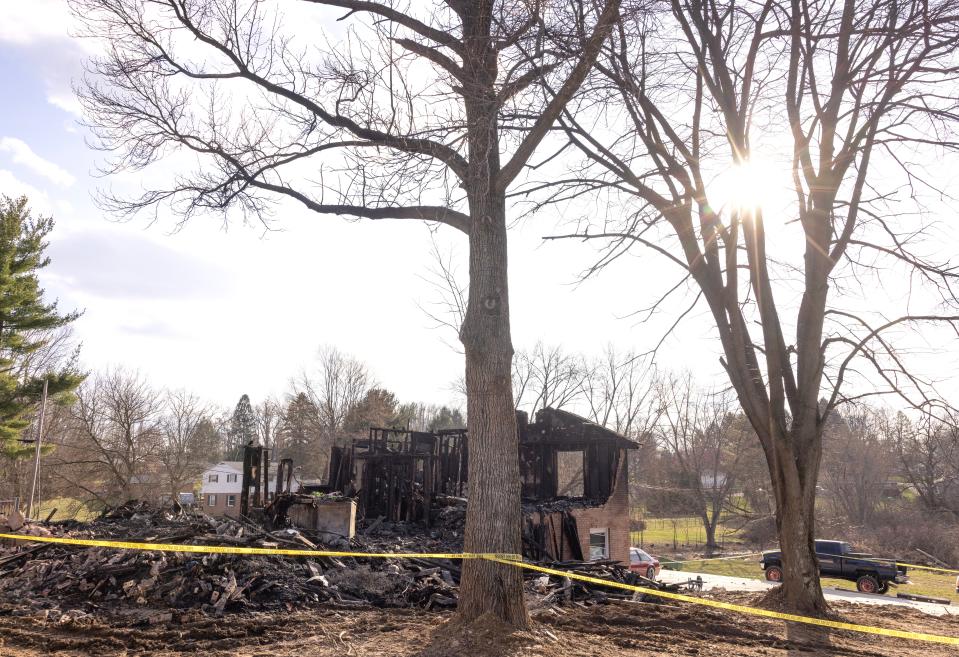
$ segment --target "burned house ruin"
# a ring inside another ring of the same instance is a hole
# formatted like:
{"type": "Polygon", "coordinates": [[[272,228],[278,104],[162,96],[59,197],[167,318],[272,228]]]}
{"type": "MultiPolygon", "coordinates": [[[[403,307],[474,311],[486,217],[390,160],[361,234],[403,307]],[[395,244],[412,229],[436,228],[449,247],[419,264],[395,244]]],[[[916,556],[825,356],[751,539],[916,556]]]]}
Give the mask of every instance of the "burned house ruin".
{"type": "MultiPolygon", "coordinates": [[[[629,534],[627,451],[637,444],[606,428],[567,411],[547,408],[538,411],[532,423],[524,412],[517,412],[520,468],[524,509],[524,554],[533,559],[551,561],[605,559],[628,562],[629,534]]],[[[465,429],[424,432],[395,429],[371,428],[368,437],[354,440],[351,446],[332,450],[328,490],[335,490],[356,498],[359,518],[432,524],[439,509],[452,498],[468,496],[468,437],[465,429]]]]}
{"type": "Polygon", "coordinates": [[[527,424],[525,414],[518,415],[520,446],[520,467],[525,520],[524,535],[524,553],[531,558],[557,561],[607,559],[629,563],[629,545],[628,450],[639,447],[636,443],[606,428],[567,411],[545,408],[536,413],[535,422],[527,424]]]}

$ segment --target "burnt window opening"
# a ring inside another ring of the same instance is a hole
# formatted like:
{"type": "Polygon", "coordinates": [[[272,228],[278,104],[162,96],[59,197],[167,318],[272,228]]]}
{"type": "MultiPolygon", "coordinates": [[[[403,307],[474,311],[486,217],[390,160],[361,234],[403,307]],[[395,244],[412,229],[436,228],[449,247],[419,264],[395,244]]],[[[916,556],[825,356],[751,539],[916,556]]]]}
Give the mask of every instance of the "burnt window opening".
{"type": "Polygon", "coordinates": [[[582,498],[585,492],[584,488],[585,450],[577,450],[573,451],[557,451],[557,496],[561,497],[582,498]]]}
{"type": "Polygon", "coordinates": [[[524,501],[537,503],[559,497],[582,498],[596,504],[604,504],[615,490],[617,477],[624,463],[626,451],[635,448],[636,444],[613,431],[570,412],[546,407],[536,413],[535,421],[529,423],[525,413],[517,412],[520,443],[520,468],[524,501]]]}

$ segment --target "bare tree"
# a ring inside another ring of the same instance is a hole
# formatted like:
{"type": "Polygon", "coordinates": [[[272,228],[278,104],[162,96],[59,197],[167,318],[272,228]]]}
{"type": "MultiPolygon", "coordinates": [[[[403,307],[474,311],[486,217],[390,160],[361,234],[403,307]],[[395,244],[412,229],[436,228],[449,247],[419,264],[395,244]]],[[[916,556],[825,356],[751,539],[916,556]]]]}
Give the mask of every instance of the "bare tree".
{"type": "Polygon", "coordinates": [[[623,18],[600,58],[580,105],[568,109],[561,119],[568,138],[586,157],[581,169],[526,188],[536,201],[565,200],[586,194],[599,195],[609,214],[594,211],[570,237],[603,240],[603,251],[592,272],[633,248],[648,249],[676,269],[677,279],[656,289],[658,298],[646,309],[652,313],[678,294],[689,293],[676,324],[703,302],[722,346],[722,365],[762,445],[772,480],[779,538],[784,557],[783,599],[790,608],[810,613],[825,611],[813,545],[815,502],[824,424],[837,404],[866,395],[890,392],[930,413],[938,403],[926,380],[909,370],[904,355],[896,350],[906,329],[928,322],[955,322],[954,265],[928,257],[924,243],[934,234],[921,200],[931,181],[921,174],[920,156],[934,160],[959,145],[952,136],[959,111],[955,87],[959,38],[959,1],[831,2],[813,0],[745,2],[688,0],[654,3],[638,0],[624,4],[623,18]],[[779,142],[789,148],[792,204],[772,219],[796,236],[788,241],[770,239],[763,207],[745,197],[721,204],[714,180],[724,171],[750,172],[761,166],[762,151],[779,142]],[[930,309],[916,312],[902,303],[909,287],[886,295],[894,316],[877,312],[876,295],[891,270],[901,280],[925,287],[930,309]]]}
{"type": "Polygon", "coordinates": [[[578,355],[565,352],[560,345],[547,346],[539,340],[530,351],[521,350],[515,353],[513,363],[513,393],[516,407],[527,409],[531,416],[538,410],[548,407],[560,409],[569,406],[582,396],[583,383],[588,375],[587,367],[584,359],[578,355]]]}
{"type": "Polygon", "coordinates": [[[888,419],[879,411],[864,406],[859,408],[850,408],[850,412],[841,415],[837,412],[832,415],[824,431],[823,486],[827,491],[826,499],[850,525],[867,526],[872,522],[881,502],[886,485],[893,470],[892,446],[886,441],[882,428],[888,419]]]}
{"type": "Polygon", "coordinates": [[[76,401],[71,410],[70,427],[51,460],[51,468],[57,476],[92,498],[104,504],[111,504],[128,500],[137,478],[151,472],[163,442],[160,421],[162,400],[141,375],[117,369],[89,377],[77,391],[76,401]]]}
{"type": "Polygon", "coordinates": [[[177,502],[179,493],[186,488],[192,489],[194,484],[205,469],[217,460],[220,437],[213,423],[211,409],[196,396],[181,390],[167,393],[158,424],[160,442],[157,452],[157,458],[172,500],[177,502]]]}
{"type": "Polygon", "coordinates": [[[945,422],[923,417],[918,423],[911,422],[904,414],[900,413],[884,422],[884,435],[895,451],[900,472],[915,491],[922,507],[931,512],[947,511],[959,517],[959,425],[954,421],[945,422]]]}
{"type": "Polygon", "coordinates": [[[607,345],[602,355],[591,365],[585,368],[585,375],[581,383],[582,396],[589,407],[589,419],[641,443],[646,442],[651,429],[659,420],[662,410],[657,391],[657,374],[649,358],[630,352],[620,355],[612,345],[607,345]]]}
{"type": "Polygon", "coordinates": [[[294,383],[290,396],[293,401],[288,405],[286,423],[292,422],[291,431],[299,436],[293,441],[299,443],[308,435],[312,437],[302,463],[309,473],[318,478],[323,478],[327,469],[332,445],[345,446],[350,437],[345,424],[350,413],[376,384],[365,363],[331,346],[325,346],[318,349],[316,370],[312,373],[304,372],[294,383]]]}
{"type": "Polygon", "coordinates": [[[719,392],[698,392],[690,375],[665,379],[659,387],[663,413],[657,433],[661,443],[675,458],[692,504],[702,521],[706,536],[706,548],[708,553],[719,547],[716,537],[716,530],[731,497],[740,483],[739,472],[744,443],[752,438],[743,418],[736,416],[734,399],[730,395],[719,392]]]}
{"type": "Polygon", "coordinates": [[[317,356],[317,370],[315,374],[303,373],[295,386],[295,392],[303,392],[316,409],[320,430],[324,439],[331,445],[342,444],[345,439],[344,422],[350,412],[376,384],[366,365],[359,360],[331,346],[327,346],[320,349],[317,356]]]}
{"type": "MultiPolygon", "coordinates": [[[[452,252],[443,252],[434,237],[431,245],[433,264],[427,276],[422,277],[437,291],[438,298],[427,305],[420,305],[421,309],[434,324],[434,328],[441,329],[444,336],[452,333],[458,335],[465,318],[468,304],[467,295],[467,287],[461,280],[452,252]]],[[[449,345],[458,353],[462,353],[462,345],[449,345]]]]}
{"type": "Polygon", "coordinates": [[[304,392],[294,392],[289,399],[283,411],[279,434],[281,446],[277,458],[292,458],[308,477],[321,478],[327,465],[329,443],[322,440],[319,413],[315,405],[304,392]]]}
{"type": "Polygon", "coordinates": [[[283,408],[281,402],[273,398],[267,398],[254,408],[257,422],[257,432],[260,443],[271,452],[272,458],[276,459],[278,455],[282,438],[283,408]]]}
{"type": "MultiPolygon", "coordinates": [[[[264,219],[272,200],[289,197],[317,213],[374,219],[409,219],[445,224],[469,236],[470,279],[467,311],[459,334],[465,350],[471,444],[471,491],[464,542],[467,551],[521,552],[519,489],[515,419],[510,387],[511,348],[508,299],[506,193],[585,78],[618,13],[619,1],[583,2],[461,0],[427,3],[385,3],[363,0],[310,0],[314,7],[345,10],[349,33],[341,43],[321,46],[319,57],[313,57],[317,34],[297,34],[255,0],[71,0],[76,14],[91,33],[110,42],[106,55],[95,60],[82,100],[103,147],[116,153],[113,170],[139,170],[174,151],[199,159],[201,166],[133,200],[104,199],[122,213],[169,204],[186,220],[200,211],[234,208],[264,219]],[[567,45],[563,54],[544,46],[548,36],[567,45]],[[543,83],[558,91],[544,99],[543,83]]],[[[521,627],[527,624],[520,571],[492,561],[470,560],[464,564],[459,613],[468,620],[489,613],[521,627]]]]}

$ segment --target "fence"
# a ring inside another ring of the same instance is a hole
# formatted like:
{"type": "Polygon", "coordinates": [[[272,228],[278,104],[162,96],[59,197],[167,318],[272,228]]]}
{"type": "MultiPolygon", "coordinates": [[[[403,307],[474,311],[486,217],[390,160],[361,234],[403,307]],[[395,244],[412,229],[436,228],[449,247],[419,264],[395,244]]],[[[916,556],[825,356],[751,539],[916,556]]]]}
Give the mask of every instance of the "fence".
{"type": "Polygon", "coordinates": [[[19,510],[20,505],[20,501],[18,497],[7,500],[0,500],[0,516],[7,516],[19,510]]]}
{"type": "MultiPolygon", "coordinates": [[[[686,517],[662,518],[652,518],[648,517],[644,519],[645,529],[632,531],[632,544],[644,547],[679,550],[699,550],[705,548],[706,542],[706,537],[702,522],[698,517],[690,516],[686,517]]],[[[738,530],[727,527],[721,523],[716,530],[716,541],[722,549],[735,546],[741,542],[738,530]]]]}

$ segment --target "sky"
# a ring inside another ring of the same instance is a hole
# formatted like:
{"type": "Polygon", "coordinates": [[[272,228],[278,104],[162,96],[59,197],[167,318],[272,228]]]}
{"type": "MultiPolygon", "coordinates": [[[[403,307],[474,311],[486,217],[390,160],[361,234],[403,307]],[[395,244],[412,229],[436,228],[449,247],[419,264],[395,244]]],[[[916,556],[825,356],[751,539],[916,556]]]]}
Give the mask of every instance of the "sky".
{"type": "MultiPolygon", "coordinates": [[[[354,222],[316,215],[293,205],[284,206],[273,230],[239,224],[224,226],[218,217],[199,218],[178,230],[173,216],[143,217],[122,223],[96,206],[92,196],[112,184],[96,172],[104,154],[90,148],[73,90],[93,45],[73,37],[71,19],[63,0],[0,4],[0,84],[7,92],[0,106],[0,194],[28,196],[35,212],[56,218],[50,249],[52,263],[41,276],[48,297],[58,299],[61,309],[84,312],[74,325],[84,366],[92,371],[118,366],[143,373],[156,387],[185,388],[227,408],[246,392],[256,404],[266,396],[285,394],[291,378],[314,367],[318,347],[332,344],[368,363],[377,380],[405,401],[460,403],[452,387],[464,368],[454,332],[437,327],[424,310],[441,299],[430,278],[432,241],[452,256],[461,276],[466,272],[464,237],[448,228],[436,230],[410,222],[354,222]]],[[[514,346],[524,349],[538,340],[597,355],[607,343],[621,351],[649,349],[655,337],[626,316],[642,303],[630,291],[642,286],[641,270],[578,284],[578,275],[594,255],[588,246],[540,240],[553,227],[533,219],[515,228],[510,235],[510,286],[514,346]]],[[[706,323],[700,323],[685,335],[682,356],[672,359],[700,369],[702,358],[717,363],[706,323]]]]}
{"type": "MultiPolygon", "coordinates": [[[[57,219],[49,250],[53,262],[41,275],[48,297],[58,299],[62,309],[84,312],[74,325],[84,366],[92,371],[116,366],[139,371],[156,386],[186,389],[229,409],[244,392],[255,402],[288,392],[291,378],[315,367],[315,354],[322,345],[333,345],[367,363],[377,380],[404,401],[461,404],[452,388],[464,368],[453,331],[437,327],[424,310],[440,299],[430,279],[433,239],[442,253],[451,253],[462,276],[466,270],[464,236],[444,226],[435,231],[414,222],[356,222],[316,215],[293,204],[283,204],[272,231],[259,225],[223,224],[219,217],[197,218],[182,227],[166,214],[120,222],[95,205],[93,195],[117,182],[96,173],[104,155],[90,148],[72,87],[83,74],[82,62],[96,45],[71,36],[72,20],[63,0],[0,3],[0,84],[6,93],[0,108],[0,194],[28,196],[34,211],[57,219]]],[[[649,254],[627,256],[599,277],[580,283],[579,275],[596,257],[592,247],[571,241],[542,241],[568,219],[561,207],[520,223],[510,233],[510,291],[514,347],[529,348],[538,340],[563,346],[567,351],[597,354],[609,343],[621,352],[650,350],[681,308],[678,304],[646,324],[630,316],[679,277],[649,254]]],[[[660,352],[660,366],[689,370],[708,383],[720,377],[719,348],[703,308],[689,316],[660,352]]]]}

